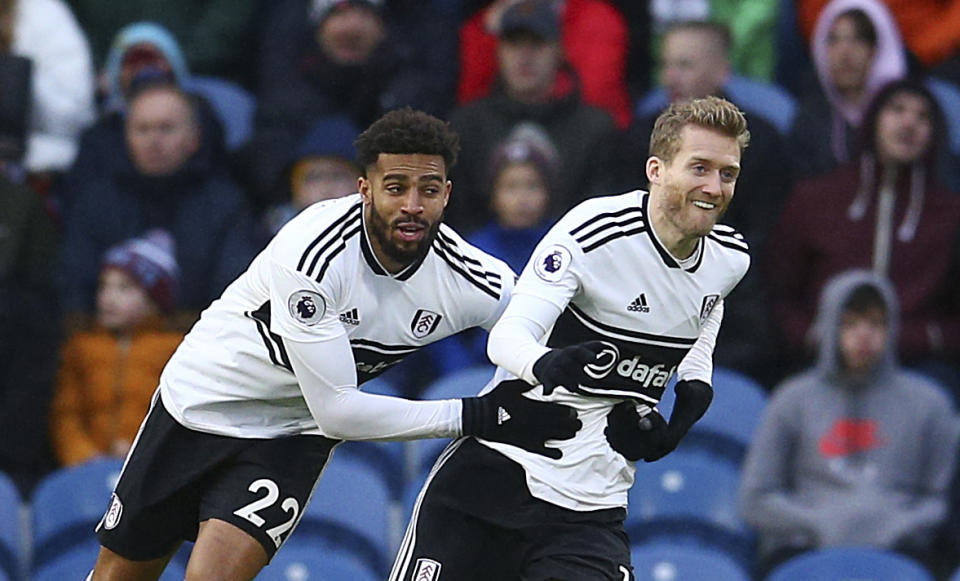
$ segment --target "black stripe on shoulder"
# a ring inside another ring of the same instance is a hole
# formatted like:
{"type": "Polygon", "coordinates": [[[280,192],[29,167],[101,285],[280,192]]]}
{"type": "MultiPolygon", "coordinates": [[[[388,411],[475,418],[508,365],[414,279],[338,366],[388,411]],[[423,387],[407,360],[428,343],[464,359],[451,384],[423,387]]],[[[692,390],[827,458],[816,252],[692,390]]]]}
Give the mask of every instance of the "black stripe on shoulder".
{"type": "Polygon", "coordinates": [[[706,237],[721,245],[730,249],[742,252],[749,255],[748,247],[745,242],[729,238],[730,237],[721,237],[711,233],[706,237]]]}
{"type": "Polygon", "coordinates": [[[453,260],[447,253],[442,244],[435,243],[433,247],[437,255],[449,265],[452,270],[460,275],[473,285],[496,300],[500,301],[499,282],[495,288],[493,283],[484,284],[490,282],[485,280],[483,281],[478,280],[476,276],[470,274],[463,263],[453,260]]]}
{"type": "Polygon", "coordinates": [[[267,351],[270,359],[273,364],[292,372],[292,367],[282,339],[280,336],[274,333],[269,330],[270,322],[270,301],[266,301],[261,307],[254,311],[244,312],[245,316],[254,320],[255,324],[267,351]]]}
{"type": "Polygon", "coordinates": [[[608,212],[597,214],[584,222],[569,232],[571,236],[576,237],[577,233],[595,223],[608,218],[617,218],[628,214],[635,213],[639,215],[642,219],[642,208],[635,206],[631,206],[614,212],[608,212]]]}
{"type": "Polygon", "coordinates": [[[401,352],[411,352],[420,349],[420,346],[414,345],[390,345],[367,339],[357,338],[353,338],[349,340],[352,345],[356,345],[374,348],[384,351],[401,352]]]}
{"type": "MultiPolygon", "coordinates": [[[[347,241],[352,237],[358,234],[362,229],[362,224],[357,219],[355,226],[352,230],[343,233],[338,244],[325,255],[324,261],[315,278],[317,282],[321,281],[326,271],[335,257],[341,252],[346,249],[347,241]]],[[[310,271],[312,271],[315,263],[311,265],[310,271]]],[[[310,272],[306,273],[309,277],[310,272]]]]}
{"type": "Polygon", "coordinates": [[[588,253],[607,243],[620,238],[642,233],[648,230],[641,220],[638,227],[630,229],[620,229],[588,245],[583,247],[583,252],[588,253]]]}
{"type": "MultiPolygon", "coordinates": [[[[360,214],[360,209],[363,203],[359,202],[350,207],[344,214],[335,220],[316,237],[307,247],[301,256],[297,266],[297,271],[302,271],[307,261],[310,254],[314,249],[318,245],[333,232],[339,227],[339,233],[343,232],[345,223],[358,218],[360,214]]],[[[316,256],[311,264],[310,271],[317,262],[316,256]]],[[[324,248],[328,247],[331,241],[328,242],[317,254],[322,253],[324,248]]],[[[311,274],[307,272],[308,277],[311,274]]]]}
{"type": "Polygon", "coordinates": [[[501,275],[497,272],[485,269],[483,264],[477,260],[463,255],[455,245],[451,245],[438,237],[435,241],[435,248],[441,250],[451,258],[460,261],[465,270],[479,279],[483,279],[484,282],[497,289],[502,288],[501,275]],[[480,266],[476,269],[473,265],[480,266]]]}
{"type": "Polygon", "coordinates": [[[605,231],[612,229],[622,230],[627,227],[635,228],[644,226],[645,222],[642,216],[638,215],[634,215],[618,221],[609,221],[602,223],[588,232],[576,238],[576,241],[582,245],[592,238],[605,231]]]}
{"type": "Polygon", "coordinates": [[[460,252],[458,252],[459,248],[455,239],[454,239],[445,233],[440,229],[437,234],[438,234],[437,238],[446,244],[452,255],[465,262],[481,267],[483,266],[481,262],[471,257],[467,257],[460,252]]]}

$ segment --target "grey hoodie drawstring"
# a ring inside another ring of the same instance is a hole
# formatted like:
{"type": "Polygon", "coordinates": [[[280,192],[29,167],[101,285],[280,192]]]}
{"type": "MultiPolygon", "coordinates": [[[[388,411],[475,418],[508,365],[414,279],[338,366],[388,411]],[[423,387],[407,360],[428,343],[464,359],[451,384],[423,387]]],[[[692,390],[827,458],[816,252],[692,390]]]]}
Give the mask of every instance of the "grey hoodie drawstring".
{"type": "Polygon", "coordinates": [[[907,242],[912,240],[915,236],[924,205],[925,199],[926,168],[920,164],[915,164],[912,168],[910,183],[910,197],[904,219],[897,231],[897,237],[900,242],[907,242]]]}

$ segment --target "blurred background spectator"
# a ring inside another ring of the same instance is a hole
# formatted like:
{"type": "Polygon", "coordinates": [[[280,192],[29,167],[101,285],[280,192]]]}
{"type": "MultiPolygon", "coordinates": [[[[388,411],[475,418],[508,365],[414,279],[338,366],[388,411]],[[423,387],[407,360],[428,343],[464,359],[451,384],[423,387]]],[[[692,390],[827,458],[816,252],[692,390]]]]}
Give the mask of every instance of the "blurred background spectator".
{"type": "Polygon", "coordinates": [[[530,122],[538,124],[549,136],[560,155],[560,177],[554,210],[559,212],[592,195],[613,193],[621,169],[616,162],[616,150],[620,135],[607,112],[583,103],[576,73],[565,64],[560,39],[560,23],[551,4],[545,0],[525,0],[508,8],[501,19],[497,49],[499,79],[491,95],[456,108],[450,115],[450,125],[463,136],[459,160],[451,173],[456,189],[447,208],[447,220],[463,231],[470,231],[489,220],[489,192],[483,189],[493,150],[519,123],[530,122]]]}
{"type": "Polygon", "coordinates": [[[3,81],[4,118],[10,114],[10,95],[26,88],[27,109],[19,112],[15,106],[16,115],[26,120],[25,151],[18,152],[24,157],[19,159],[28,173],[37,174],[65,171],[75,158],[80,132],[94,120],[94,71],[87,39],[67,5],[60,0],[4,0],[0,5],[0,73],[3,81]],[[17,57],[29,60],[26,77],[20,77],[11,66],[10,60],[17,57]]]}
{"type": "Polygon", "coordinates": [[[174,256],[172,236],[161,230],[146,232],[143,238],[129,240],[108,250],[103,258],[97,291],[95,316],[96,326],[91,330],[79,332],[69,338],[63,348],[50,420],[51,439],[57,458],[62,465],[78,464],[99,456],[125,457],[148,410],[163,367],[182,339],[183,333],[164,329],[165,320],[173,310],[179,275],[174,256]]]}
{"type": "Polygon", "coordinates": [[[845,271],[828,281],[819,303],[815,338],[819,352],[815,367],[777,386],[750,446],[741,479],[740,500],[743,517],[760,532],[759,579],[775,565],[796,554],[818,548],[841,546],[867,546],[904,552],[932,567],[932,540],[947,516],[949,482],[958,453],[956,421],[948,398],[939,386],[897,366],[896,347],[899,330],[899,311],[893,287],[879,275],[865,271],[845,271]]]}
{"type": "Polygon", "coordinates": [[[449,55],[455,52],[455,32],[441,19],[434,17],[426,3],[391,4],[381,0],[284,0],[269,9],[262,29],[257,88],[258,105],[252,156],[259,196],[271,203],[283,198],[282,171],[293,149],[313,122],[322,117],[338,114],[346,115],[359,127],[365,127],[388,110],[408,105],[443,117],[452,103],[456,72],[449,55]]]}
{"type": "MultiPolygon", "coordinates": [[[[632,118],[626,79],[630,35],[624,17],[617,8],[604,0],[544,0],[558,23],[560,45],[566,60],[579,79],[584,102],[606,110],[621,129],[626,129],[632,118]]],[[[475,12],[460,28],[460,73],[457,93],[458,103],[464,104],[490,94],[495,88],[498,70],[496,53],[499,39],[502,35],[502,20],[506,11],[521,0],[495,0],[475,12]]]]}
{"type": "Polygon", "coordinates": [[[44,209],[39,197],[25,185],[13,183],[0,175],[0,422],[9,436],[0,439],[0,471],[10,475],[25,494],[53,464],[45,424],[49,409],[59,336],[59,323],[56,297],[53,287],[53,266],[56,258],[58,239],[53,224],[44,209]]]}
{"type": "Polygon", "coordinates": [[[183,45],[186,64],[196,73],[227,78],[246,84],[252,81],[250,61],[255,57],[253,30],[256,0],[178,0],[159,3],[149,0],[129,0],[119,3],[108,0],[69,0],[79,22],[88,35],[96,62],[103,62],[118,31],[129,24],[139,22],[155,22],[171,32],[183,45]]]}
{"type": "Polygon", "coordinates": [[[160,78],[137,84],[129,95],[124,123],[125,148],[111,151],[100,171],[78,182],[75,199],[65,220],[65,234],[58,272],[63,306],[67,312],[91,312],[100,258],[107,248],[152,228],[162,228],[172,232],[176,245],[176,257],[182,273],[181,290],[176,308],[195,312],[206,307],[248,264],[258,249],[258,238],[254,220],[243,193],[230,176],[213,143],[206,139],[200,125],[197,101],[167,80],[160,78]]]}
{"type": "Polygon", "coordinates": [[[289,187],[289,200],[276,205],[268,210],[264,217],[266,227],[270,235],[276,234],[283,225],[309,205],[324,200],[340,197],[358,191],[358,179],[363,173],[356,161],[356,151],[352,142],[361,132],[346,116],[337,115],[318,120],[301,142],[286,171],[289,187]]]}

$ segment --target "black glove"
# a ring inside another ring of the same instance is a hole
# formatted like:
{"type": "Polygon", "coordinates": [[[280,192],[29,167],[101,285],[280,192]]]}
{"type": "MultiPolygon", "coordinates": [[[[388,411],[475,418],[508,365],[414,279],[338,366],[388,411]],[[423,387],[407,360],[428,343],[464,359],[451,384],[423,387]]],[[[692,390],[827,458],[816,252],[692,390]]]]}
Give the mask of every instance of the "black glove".
{"type": "Polygon", "coordinates": [[[572,389],[588,381],[584,366],[595,361],[605,347],[604,343],[600,341],[591,341],[566,347],[552,349],[539,358],[533,365],[533,374],[542,385],[544,394],[549,395],[558,386],[562,386],[572,389]]]}
{"type": "Polygon", "coordinates": [[[524,397],[523,393],[534,387],[522,380],[503,381],[491,391],[483,396],[462,399],[462,435],[473,435],[484,439],[511,444],[531,452],[558,459],[563,455],[559,449],[545,447],[545,440],[564,440],[572,438],[582,426],[573,407],[560,404],[537,401],[524,397]]]}
{"type": "Polygon", "coordinates": [[[641,419],[633,401],[625,401],[614,406],[608,414],[606,427],[604,433],[611,447],[632,462],[642,459],[649,461],[661,457],[673,449],[668,433],[667,422],[655,409],[641,419]]]}
{"type": "Polygon", "coordinates": [[[692,426],[706,411],[713,397],[712,387],[706,383],[698,380],[678,381],[675,387],[676,399],[669,423],[666,423],[660,414],[655,411],[641,419],[633,402],[629,401],[618,404],[608,413],[605,435],[612,448],[631,461],[636,461],[641,458],[647,462],[656,461],[673,451],[692,426]]]}

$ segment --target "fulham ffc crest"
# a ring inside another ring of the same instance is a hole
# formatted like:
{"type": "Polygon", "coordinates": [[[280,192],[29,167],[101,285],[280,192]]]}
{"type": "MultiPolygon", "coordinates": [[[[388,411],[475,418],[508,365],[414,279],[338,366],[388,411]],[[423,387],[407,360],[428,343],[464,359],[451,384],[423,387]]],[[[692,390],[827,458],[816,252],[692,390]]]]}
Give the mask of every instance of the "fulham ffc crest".
{"type": "Polygon", "coordinates": [[[410,329],[416,338],[421,339],[433,332],[438,327],[443,315],[424,309],[419,309],[416,313],[411,323],[410,329]]]}

